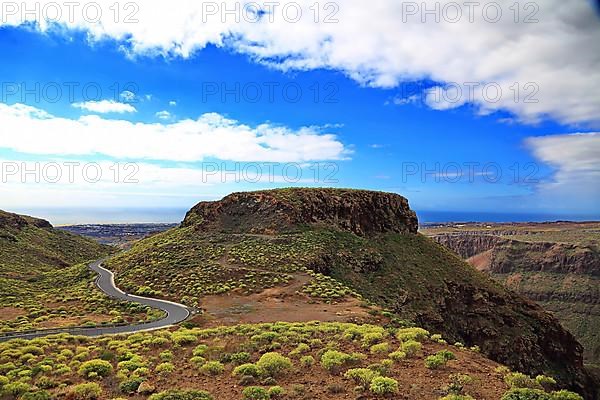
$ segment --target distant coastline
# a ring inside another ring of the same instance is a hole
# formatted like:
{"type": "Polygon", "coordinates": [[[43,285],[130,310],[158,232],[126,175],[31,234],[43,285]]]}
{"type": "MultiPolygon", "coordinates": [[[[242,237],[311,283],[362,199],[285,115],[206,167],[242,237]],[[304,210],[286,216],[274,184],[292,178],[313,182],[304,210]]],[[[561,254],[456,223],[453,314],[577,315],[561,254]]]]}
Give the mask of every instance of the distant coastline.
{"type": "MultiPolygon", "coordinates": [[[[51,208],[45,209],[44,208],[29,209],[7,210],[9,211],[41,218],[48,220],[55,226],[90,224],[124,224],[147,223],[178,223],[182,221],[188,209],[184,208],[117,208],[113,209],[107,208],[51,208]]],[[[496,213],[469,211],[422,211],[416,210],[420,224],[458,222],[489,222],[493,223],[508,222],[543,222],[566,221],[580,222],[585,221],[600,221],[600,215],[566,214],[518,213],[500,212],[496,213]]]]}

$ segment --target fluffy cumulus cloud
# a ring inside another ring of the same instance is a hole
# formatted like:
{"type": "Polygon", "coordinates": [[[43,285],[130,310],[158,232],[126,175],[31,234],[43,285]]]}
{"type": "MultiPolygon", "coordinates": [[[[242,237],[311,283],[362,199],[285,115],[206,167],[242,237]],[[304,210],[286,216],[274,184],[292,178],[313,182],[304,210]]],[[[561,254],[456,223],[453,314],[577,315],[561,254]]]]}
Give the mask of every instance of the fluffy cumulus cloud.
{"type": "Polygon", "coordinates": [[[196,119],[187,119],[171,123],[138,123],[117,119],[105,119],[97,115],[86,115],[76,119],[57,117],[37,108],[21,104],[9,105],[0,103],[0,148],[10,149],[22,153],[64,155],[101,155],[122,159],[155,160],[166,160],[186,162],[194,162],[212,158],[235,161],[290,162],[303,162],[323,160],[335,160],[344,158],[348,151],[335,135],[320,132],[317,127],[305,127],[294,130],[287,127],[270,124],[263,124],[253,127],[214,113],[205,114],[196,119]],[[18,136],[11,132],[19,132],[18,136]]]}
{"type": "Polygon", "coordinates": [[[540,183],[539,188],[542,195],[549,200],[548,205],[554,208],[560,208],[562,203],[565,207],[573,207],[573,201],[576,209],[598,211],[598,200],[600,196],[600,131],[590,133],[580,133],[539,137],[533,137],[526,140],[526,144],[540,161],[553,167],[555,171],[551,179],[540,183]]]}
{"type": "Polygon", "coordinates": [[[144,54],[189,57],[209,44],[227,47],[249,56],[258,62],[285,70],[301,70],[325,68],[341,71],[361,84],[389,88],[397,87],[403,82],[427,79],[439,82],[440,97],[428,92],[425,102],[434,108],[443,110],[469,103],[476,105],[482,114],[507,109],[523,121],[534,122],[549,116],[564,123],[598,123],[600,119],[600,66],[600,22],[591,0],[545,0],[534,2],[503,0],[475,2],[439,2],[435,0],[416,2],[381,0],[345,0],[341,2],[315,2],[311,0],[280,1],[278,7],[267,6],[265,1],[230,0],[221,2],[185,0],[127,3],[116,15],[112,0],[97,0],[97,6],[85,8],[86,1],[70,13],[63,10],[60,20],[50,5],[55,2],[28,0],[9,10],[3,10],[3,24],[17,25],[28,19],[39,19],[41,31],[54,28],[42,18],[57,19],[69,28],[88,30],[91,40],[116,39],[130,55],[144,54]],[[257,19],[254,6],[245,6],[259,3],[265,12],[257,19]],[[37,3],[39,12],[23,16],[23,8],[34,9],[37,3]],[[463,93],[453,96],[456,87],[463,93]],[[296,22],[299,9],[303,15],[296,22]]]}
{"type": "Polygon", "coordinates": [[[72,106],[86,111],[97,113],[133,113],[137,111],[136,108],[129,104],[113,101],[115,100],[102,100],[100,101],[90,101],[77,103],[73,103],[72,106]]]}

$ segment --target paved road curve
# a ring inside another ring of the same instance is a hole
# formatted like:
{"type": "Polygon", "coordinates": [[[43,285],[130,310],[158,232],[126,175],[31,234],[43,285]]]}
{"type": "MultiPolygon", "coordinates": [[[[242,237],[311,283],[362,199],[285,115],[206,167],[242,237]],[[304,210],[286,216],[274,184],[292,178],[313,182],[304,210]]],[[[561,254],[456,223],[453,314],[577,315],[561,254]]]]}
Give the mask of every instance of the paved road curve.
{"type": "Polygon", "coordinates": [[[28,332],[19,332],[0,334],[0,342],[12,339],[19,338],[30,339],[60,333],[69,333],[74,335],[97,336],[108,334],[132,333],[165,328],[174,325],[187,319],[191,314],[190,310],[186,306],[176,303],[164,300],[155,299],[128,294],[117,288],[114,282],[114,274],[110,271],[101,266],[103,260],[99,260],[87,266],[93,271],[97,273],[96,285],[106,294],[110,297],[121,300],[134,302],[164,311],[167,315],[162,319],[155,321],[146,323],[120,326],[112,326],[92,328],[61,328],[28,332]]]}

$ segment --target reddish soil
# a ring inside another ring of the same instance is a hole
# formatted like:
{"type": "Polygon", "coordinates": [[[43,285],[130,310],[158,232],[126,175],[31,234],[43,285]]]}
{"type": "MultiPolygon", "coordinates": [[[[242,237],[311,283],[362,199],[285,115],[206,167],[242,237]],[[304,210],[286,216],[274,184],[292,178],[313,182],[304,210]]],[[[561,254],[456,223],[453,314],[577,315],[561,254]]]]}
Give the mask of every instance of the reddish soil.
{"type": "Polygon", "coordinates": [[[480,271],[489,272],[490,267],[491,263],[489,262],[491,261],[492,249],[487,251],[483,252],[476,255],[465,260],[474,267],[480,271]]]}
{"type": "Polygon", "coordinates": [[[26,311],[20,308],[12,307],[0,307],[0,320],[3,321],[10,321],[15,319],[18,317],[23,316],[27,314],[26,311]]]}
{"type": "Polygon", "coordinates": [[[302,286],[309,282],[310,276],[303,274],[294,274],[293,279],[288,286],[269,288],[258,294],[242,295],[233,292],[227,295],[217,295],[202,297],[201,306],[207,313],[196,321],[203,321],[202,325],[217,326],[244,323],[256,323],[281,321],[292,322],[305,322],[317,320],[324,321],[344,321],[353,322],[371,320],[372,316],[367,313],[368,309],[360,306],[360,301],[350,298],[345,301],[334,304],[319,303],[300,292],[302,286]]]}

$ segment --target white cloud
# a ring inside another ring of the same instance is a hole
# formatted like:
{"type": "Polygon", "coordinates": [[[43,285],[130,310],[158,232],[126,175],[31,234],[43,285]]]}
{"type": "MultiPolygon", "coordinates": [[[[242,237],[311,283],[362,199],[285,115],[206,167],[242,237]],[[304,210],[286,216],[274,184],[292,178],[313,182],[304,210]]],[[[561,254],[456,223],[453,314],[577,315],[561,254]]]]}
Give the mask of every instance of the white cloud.
{"type": "Polygon", "coordinates": [[[102,100],[100,101],[90,101],[72,104],[73,107],[92,112],[99,113],[133,113],[137,111],[135,107],[134,107],[129,104],[117,102],[113,100],[102,100]]]}
{"type": "Polygon", "coordinates": [[[527,138],[525,143],[538,160],[553,167],[555,171],[551,179],[539,183],[538,188],[541,196],[549,201],[545,202],[549,208],[567,208],[600,211],[598,207],[598,199],[600,199],[600,132],[592,132],[527,138]]]}
{"type": "Polygon", "coordinates": [[[312,127],[305,127],[294,130],[286,127],[266,123],[252,127],[215,113],[204,114],[195,120],[188,119],[170,123],[138,123],[117,119],[105,119],[97,115],[85,115],[76,120],[53,116],[39,109],[21,104],[11,105],[0,103],[0,147],[28,154],[89,155],[98,154],[121,159],[144,159],[194,162],[210,158],[237,161],[294,162],[343,159],[349,151],[334,135],[322,132],[312,127]]]}
{"type": "Polygon", "coordinates": [[[156,117],[162,120],[168,120],[172,118],[172,116],[170,112],[165,110],[161,111],[160,111],[155,114],[156,117]]]}
{"type": "Polygon", "coordinates": [[[126,90],[121,93],[120,94],[120,98],[124,100],[122,101],[128,102],[132,102],[136,100],[136,96],[133,92],[126,90]]]}
{"type": "Polygon", "coordinates": [[[172,106],[177,106],[177,102],[175,101],[169,101],[169,105],[172,106]]]}
{"type": "MultiPolygon", "coordinates": [[[[115,22],[111,7],[113,0],[96,0],[104,12],[100,24],[84,21],[81,5],[73,21],[65,24],[70,28],[87,30],[92,41],[108,38],[118,39],[129,54],[192,56],[194,52],[212,44],[250,55],[255,61],[284,70],[305,70],[323,68],[339,70],[362,84],[388,88],[398,86],[401,82],[428,79],[444,85],[454,81],[461,86],[470,82],[487,83],[496,82],[504,93],[499,101],[490,101],[480,90],[476,90],[471,101],[486,113],[501,109],[513,112],[522,120],[534,122],[548,115],[564,123],[600,122],[600,86],[600,24],[592,1],[572,0],[544,0],[527,4],[540,7],[537,11],[519,1],[520,13],[515,24],[514,0],[482,1],[472,12],[460,2],[461,19],[456,23],[449,22],[453,17],[452,10],[441,9],[442,17],[438,23],[431,14],[422,22],[421,13],[411,16],[406,11],[407,2],[373,0],[366,6],[363,0],[344,0],[334,17],[338,23],[325,23],[324,19],[335,9],[320,10],[319,23],[314,22],[313,0],[294,0],[304,11],[299,22],[291,23],[283,18],[284,6],[276,7],[272,15],[265,15],[259,23],[218,12],[214,16],[206,12],[208,2],[187,0],[144,3],[135,16],[137,23],[115,22]],[[486,5],[500,5],[502,12],[501,21],[494,23],[486,21],[483,17],[486,5]],[[540,89],[532,98],[538,102],[524,101],[537,89],[525,86],[532,81],[540,89]],[[532,12],[536,23],[523,22],[532,12]],[[516,95],[515,81],[520,88],[516,95]]],[[[252,2],[229,0],[210,4],[221,10],[252,2]]],[[[52,0],[37,1],[29,0],[22,3],[22,9],[43,8],[52,0]]],[[[436,0],[412,3],[421,8],[433,9],[441,4],[436,0]]],[[[4,15],[8,25],[17,25],[23,22],[18,15],[4,15]]],[[[442,101],[437,108],[447,109],[466,103],[442,101]]],[[[41,30],[52,29],[45,20],[39,20],[41,30]]]]}

